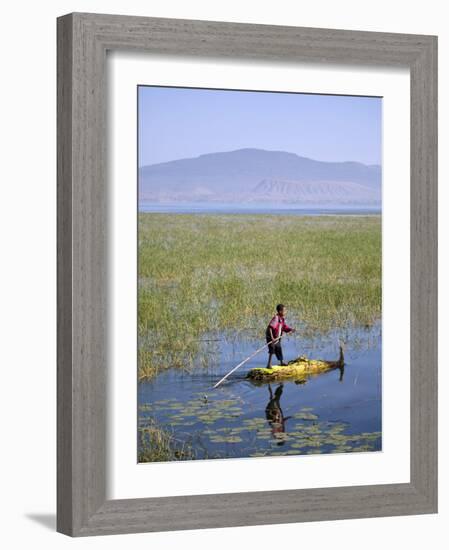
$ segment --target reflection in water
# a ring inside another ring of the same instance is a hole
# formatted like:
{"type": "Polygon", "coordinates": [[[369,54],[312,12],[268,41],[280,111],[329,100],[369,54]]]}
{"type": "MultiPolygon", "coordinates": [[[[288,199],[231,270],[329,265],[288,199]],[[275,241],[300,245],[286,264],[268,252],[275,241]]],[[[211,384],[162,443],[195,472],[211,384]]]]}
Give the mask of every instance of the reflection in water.
{"type": "MultiPolygon", "coordinates": [[[[211,372],[198,369],[191,375],[175,369],[165,371],[151,381],[140,383],[138,389],[139,417],[139,430],[151,430],[159,444],[148,449],[148,461],[189,460],[191,455],[179,454],[189,447],[195,459],[255,457],[354,452],[380,451],[382,447],[381,390],[381,340],[377,332],[377,342],[373,334],[373,345],[363,348],[348,346],[346,367],[316,375],[311,375],[282,382],[257,382],[246,379],[246,373],[236,376],[212,392],[211,386],[255,346],[251,342],[246,350],[241,342],[233,348],[223,347],[219,353],[223,360],[219,370],[211,372]],[[173,449],[158,449],[167,440],[175,444],[173,449]]],[[[335,344],[315,350],[310,348],[309,353],[323,358],[335,356],[335,344]]],[[[286,352],[291,356],[299,355],[294,340],[286,342],[286,352]]],[[[247,365],[247,369],[260,366],[260,358],[256,357],[247,365]]]]}
{"type": "Polygon", "coordinates": [[[269,400],[265,410],[266,417],[271,427],[271,432],[274,438],[279,438],[278,445],[283,445],[284,441],[278,437],[282,434],[286,432],[286,421],[292,417],[290,416],[284,417],[280,404],[280,400],[283,390],[283,383],[280,383],[273,395],[273,392],[270,384],[268,384],[269,394],[269,400]]]}
{"type": "MultiPolygon", "coordinates": [[[[297,385],[302,385],[306,384],[309,379],[312,379],[320,376],[320,373],[316,374],[308,373],[309,374],[305,374],[302,378],[299,378],[293,382],[297,385]]],[[[343,382],[345,369],[344,364],[336,368],[339,372],[339,382],[343,382]]]]}
{"type": "MultiPolygon", "coordinates": [[[[284,383],[280,383],[273,393],[273,391],[270,383],[268,383],[269,396],[269,400],[265,410],[266,419],[270,425],[273,437],[278,440],[277,445],[283,445],[285,442],[281,435],[286,433],[286,422],[294,416],[284,416],[280,402],[284,387],[284,383]]],[[[344,364],[338,368],[339,372],[339,382],[342,382],[344,377],[344,364]]],[[[305,384],[307,379],[302,379],[294,382],[297,384],[305,384]]]]}

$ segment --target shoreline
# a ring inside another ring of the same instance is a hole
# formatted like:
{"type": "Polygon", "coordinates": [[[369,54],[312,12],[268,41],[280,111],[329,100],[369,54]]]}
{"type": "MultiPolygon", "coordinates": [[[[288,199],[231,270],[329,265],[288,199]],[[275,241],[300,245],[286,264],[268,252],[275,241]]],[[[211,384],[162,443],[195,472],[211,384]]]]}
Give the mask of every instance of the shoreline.
{"type": "Polygon", "coordinates": [[[333,217],[365,217],[382,216],[382,210],[360,209],[320,209],[316,208],[306,209],[300,208],[296,209],[292,208],[284,209],[280,208],[266,209],[246,209],[242,208],[230,209],[211,209],[180,208],[174,211],[171,205],[161,205],[160,209],[153,206],[149,208],[138,208],[138,214],[190,215],[226,215],[233,216],[237,215],[254,216],[277,216],[287,217],[291,216],[298,217],[333,217]]]}

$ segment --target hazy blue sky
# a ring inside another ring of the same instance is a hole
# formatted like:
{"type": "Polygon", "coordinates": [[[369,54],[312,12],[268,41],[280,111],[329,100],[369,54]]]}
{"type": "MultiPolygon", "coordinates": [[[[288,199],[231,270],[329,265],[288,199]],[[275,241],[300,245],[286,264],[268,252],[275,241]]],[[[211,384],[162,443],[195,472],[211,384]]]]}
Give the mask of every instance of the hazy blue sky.
{"type": "Polygon", "coordinates": [[[205,153],[227,151],[248,147],[291,152],[318,160],[331,161],[357,161],[369,164],[381,164],[381,99],[368,97],[336,96],[263,92],[249,92],[140,86],[139,91],[139,155],[140,166],[182,158],[198,156],[205,153]]]}

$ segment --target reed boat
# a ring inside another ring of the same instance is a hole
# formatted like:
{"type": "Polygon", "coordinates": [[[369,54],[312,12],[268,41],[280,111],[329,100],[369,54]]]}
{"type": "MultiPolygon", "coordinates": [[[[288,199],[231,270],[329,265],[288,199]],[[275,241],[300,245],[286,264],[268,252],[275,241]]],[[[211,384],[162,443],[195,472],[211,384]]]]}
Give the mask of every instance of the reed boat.
{"type": "Polygon", "coordinates": [[[317,359],[310,359],[303,355],[293,360],[289,361],[286,366],[274,366],[271,368],[253,368],[249,370],[246,376],[249,379],[255,381],[264,381],[268,382],[273,380],[296,379],[303,379],[311,375],[323,373],[337,368],[342,369],[344,366],[344,357],[343,348],[340,344],[340,355],[338,360],[333,361],[329,361],[317,359]]]}

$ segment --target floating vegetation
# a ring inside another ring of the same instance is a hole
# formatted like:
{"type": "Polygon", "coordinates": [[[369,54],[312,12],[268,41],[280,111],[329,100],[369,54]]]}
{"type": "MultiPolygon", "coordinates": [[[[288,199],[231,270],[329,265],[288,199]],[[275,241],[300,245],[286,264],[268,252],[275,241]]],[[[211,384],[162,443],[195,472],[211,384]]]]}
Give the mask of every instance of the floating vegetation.
{"type": "Polygon", "coordinates": [[[226,435],[216,435],[210,436],[210,441],[214,443],[238,443],[242,442],[242,438],[240,436],[233,434],[230,434],[226,435]]]}
{"type": "Polygon", "coordinates": [[[318,416],[312,413],[304,411],[305,412],[299,412],[294,415],[293,414],[294,418],[305,420],[317,420],[318,418],[318,416]]]}
{"type": "Polygon", "coordinates": [[[197,458],[219,458],[246,455],[252,457],[357,452],[381,450],[381,431],[371,432],[351,433],[348,424],[344,422],[321,420],[311,407],[304,407],[282,420],[272,421],[266,417],[244,418],[243,405],[239,398],[230,398],[226,399],[212,398],[205,402],[197,396],[183,403],[172,401],[166,403],[166,416],[168,424],[162,428],[157,427],[151,415],[160,409],[161,402],[141,404],[140,430],[144,444],[139,455],[139,461],[191,460],[197,458]],[[196,446],[193,454],[192,440],[198,440],[202,444],[196,446]],[[180,439],[184,427],[186,431],[184,444],[180,439]],[[175,427],[177,431],[178,441],[171,432],[175,427]],[[236,417],[240,420],[238,424],[233,423],[236,417]]]}

